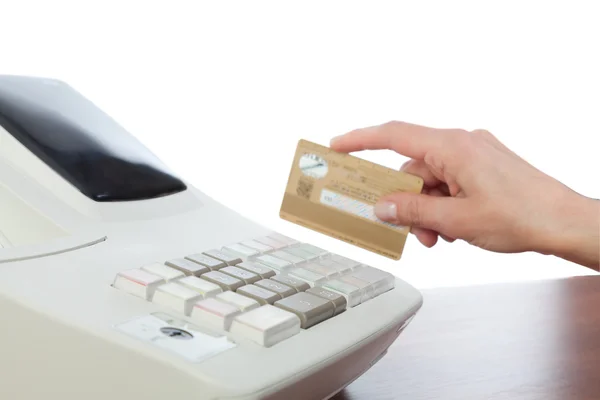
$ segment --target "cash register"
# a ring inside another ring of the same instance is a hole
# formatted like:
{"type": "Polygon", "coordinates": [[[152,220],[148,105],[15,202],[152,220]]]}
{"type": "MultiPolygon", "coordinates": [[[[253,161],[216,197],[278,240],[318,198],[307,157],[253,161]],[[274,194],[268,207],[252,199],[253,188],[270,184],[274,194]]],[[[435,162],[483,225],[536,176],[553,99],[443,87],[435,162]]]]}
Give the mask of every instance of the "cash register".
{"type": "Polygon", "coordinates": [[[331,398],[381,359],[421,307],[422,299],[419,291],[393,274],[327,250],[317,243],[298,241],[235,212],[178,177],[132,135],[78,91],[61,80],[39,77],[0,75],[0,350],[0,398],[9,400],[60,399],[64,400],[171,399],[289,399],[317,400],[331,398]]]}

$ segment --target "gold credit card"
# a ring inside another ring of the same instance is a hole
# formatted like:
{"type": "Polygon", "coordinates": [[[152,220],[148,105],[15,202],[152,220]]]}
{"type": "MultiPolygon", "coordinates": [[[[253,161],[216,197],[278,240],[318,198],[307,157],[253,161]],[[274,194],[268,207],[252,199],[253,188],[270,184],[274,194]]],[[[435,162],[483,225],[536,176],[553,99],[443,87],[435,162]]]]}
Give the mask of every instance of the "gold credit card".
{"type": "Polygon", "coordinates": [[[380,197],[397,192],[408,192],[421,193],[424,181],[419,177],[391,169],[348,154],[338,153],[327,147],[300,139],[295,155],[280,211],[281,218],[373,252],[396,260],[400,259],[410,227],[393,225],[378,219],[374,213],[374,206],[380,197]]]}

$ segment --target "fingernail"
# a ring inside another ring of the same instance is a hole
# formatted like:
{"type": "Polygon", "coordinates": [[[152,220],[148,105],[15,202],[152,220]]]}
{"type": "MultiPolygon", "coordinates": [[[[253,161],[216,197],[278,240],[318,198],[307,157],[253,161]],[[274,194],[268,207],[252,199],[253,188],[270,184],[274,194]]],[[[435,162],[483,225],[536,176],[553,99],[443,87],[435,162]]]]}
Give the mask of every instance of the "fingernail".
{"type": "Polygon", "coordinates": [[[334,145],[343,135],[338,135],[340,136],[333,137],[330,141],[330,146],[334,145]]]}
{"type": "Polygon", "coordinates": [[[397,218],[397,208],[396,204],[388,202],[384,202],[382,203],[377,203],[375,206],[374,211],[377,217],[383,220],[393,220],[397,218]]]}

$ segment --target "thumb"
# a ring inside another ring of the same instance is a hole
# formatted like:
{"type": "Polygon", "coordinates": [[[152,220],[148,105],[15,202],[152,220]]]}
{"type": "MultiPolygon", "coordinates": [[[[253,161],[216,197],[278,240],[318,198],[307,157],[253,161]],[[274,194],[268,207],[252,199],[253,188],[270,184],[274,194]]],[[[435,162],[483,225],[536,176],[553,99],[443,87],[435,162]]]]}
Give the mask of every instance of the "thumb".
{"type": "Polygon", "coordinates": [[[461,199],[449,197],[440,197],[423,194],[407,193],[402,192],[382,197],[376,205],[374,210],[377,217],[382,220],[394,224],[406,226],[413,226],[432,230],[437,232],[444,233],[447,227],[452,226],[457,217],[460,216],[459,208],[461,199]]]}

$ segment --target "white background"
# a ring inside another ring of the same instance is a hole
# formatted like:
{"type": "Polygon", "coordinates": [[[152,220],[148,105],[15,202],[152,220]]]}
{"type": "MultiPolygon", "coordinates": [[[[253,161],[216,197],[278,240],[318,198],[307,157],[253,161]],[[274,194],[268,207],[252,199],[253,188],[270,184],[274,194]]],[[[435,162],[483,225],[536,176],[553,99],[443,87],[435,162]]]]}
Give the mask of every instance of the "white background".
{"type": "MultiPolygon", "coordinates": [[[[504,255],[486,252],[465,244],[440,242],[432,249],[426,249],[410,236],[403,258],[397,263],[278,219],[278,212],[296,144],[300,137],[327,145],[331,137],[355,128],[399,119],[434,127],[486,128],[528,161],[586,196],[600,198],[598,148],[600,99],[599,70],[600,9],[595,1],[409,2],[384,2],[186,1],[0,1],[0,74],[36,75],[64,79],[119,121],[181,176],[221,202],[252,219],[301,240],[305,240],[395,273],[420,288],[594,274],[590,270],[550,257],[533,254],[504,255]]],[[[405,159],[388,151],[360,153],[359,156],[397,169],[405,159]]]]}

